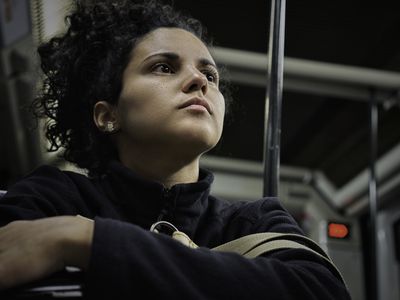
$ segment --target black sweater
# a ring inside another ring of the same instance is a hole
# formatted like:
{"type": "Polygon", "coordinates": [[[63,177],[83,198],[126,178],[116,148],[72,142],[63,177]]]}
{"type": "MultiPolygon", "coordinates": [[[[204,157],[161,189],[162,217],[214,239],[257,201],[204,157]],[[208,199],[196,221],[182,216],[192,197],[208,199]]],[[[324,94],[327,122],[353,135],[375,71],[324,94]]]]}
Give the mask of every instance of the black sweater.
{"type": "Polygon", "coordinates": [[[290,249],[277,251],[262,257],[247,259],[236,254],[211,251],[210,248],[247,234],[261,232],[303,233],[295,221],[279,203],[278,199],[266,198],[252,202],[227,202],[209,195],[213,175],[202,168],[198,183],[178,184],[167,190],[161,184],[142,179],[118,162],[112,162],[103,177],[93,178],[47,166],[40,167],[10,188],[8,192],[0,201],[0,226],[17,219],[33,219],[61,215],[82,215],[95,220],[95,225],[90,264],[85,276],[85,295],[92,299],[136,299],[140,295],[139,299],[305,299],[309,300],[350,299],[347,290],[322,259],[304,249],[290,249]],[[169,221],[191,238],[201,248],[191,249],[165,235],[150,232],[149,227],[159,219],[169,221]]]}

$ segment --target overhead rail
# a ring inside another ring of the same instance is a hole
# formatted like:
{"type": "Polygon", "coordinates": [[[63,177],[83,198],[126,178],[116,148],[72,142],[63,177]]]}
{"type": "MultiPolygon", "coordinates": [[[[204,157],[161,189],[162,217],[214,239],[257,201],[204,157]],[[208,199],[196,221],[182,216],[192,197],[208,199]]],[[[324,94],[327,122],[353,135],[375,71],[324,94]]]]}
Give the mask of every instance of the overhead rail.
{"type": "MultiPolygon", "coordinates": [[[[367,168],[360,173],[341,188],[336,188],[324,174],[317,170],[281,165],[280,170],[280,181],[296,182],[312,186],[317,192],[322,194],[329,203],[337,213],[340,209],[346,216],[353,217],[365,213],[368,209],[368,187],[369,169],[367,168]]],[[[400,143],[376,161],[376,177],[380,187],[378,192],[379,205],[391,191],[400,185],[400,162],[397,157],[400,157],[400,143]]],[[[201,165],[214,171],[220,171],[233,174],[237,174],[257,178],[262,178],[263,174],[263,166],[261,162],[257,162],[237,159],[227,158],[205,155],[201,160],[201,165]]]]}
{"type": "MultiPolygon", "coordinates": [[[[228,173],[260,178],[263,176],[263,165],[261,162],[239,159],[208,155],[203,155],[200,160],[200,163],[202,167],[208,168],[214,171],[220,171],[228,173]]],[[[306,168],[296,167],[281,165],[280,176],[281,180],[289,181],[293,181],[306,184],[310,182],[312,176],[312,172],[306,168]]]]}
{"type": "MultiPolygon", "coordinates": [[[[400,73],[361,67],[322,62],[296,58],[285,57],[284,72],[284,90],[289,91],[335,97],[351,100],[369,101],[370,97],[371,89],[377,91],[376,98],[379,102],[390,100],[390,98],[398,98],[400,89],[400,73]]],[[[269,59],[268,55],[255,52],[219,47],[213,47],[211,51],[217,63],[224,65],[228,68],[233,82],[265,88],[268,64],[269,59]]]]}
{"type": "MultiPolygon", "coordinates": [[[[327,197],[331,199],[335,206],[346,209],[348,215],[353,216],[365,211],[368,205],[367,197],[368,193],[369,168],[366,168],[351,180],[339,189],[331,188],[324,188],[324,186],[320,186],[327,197]]],[[[384,155],[379,158],[376,162],[376,177],[377,181],[380,185],[379,193],[378,194],[380,199],[397,185],[392,183],[395,182],[400,183],[399,179],[400,161],[399,159],[400,155],[400,143],[399,143],[384,155]]]]}

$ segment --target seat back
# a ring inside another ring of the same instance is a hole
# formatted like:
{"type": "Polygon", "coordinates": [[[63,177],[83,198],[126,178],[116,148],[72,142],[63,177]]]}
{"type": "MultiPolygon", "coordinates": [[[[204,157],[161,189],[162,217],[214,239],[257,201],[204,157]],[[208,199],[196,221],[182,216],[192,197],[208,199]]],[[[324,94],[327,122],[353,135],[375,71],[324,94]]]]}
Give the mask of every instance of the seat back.
{"type": "Polygon", "coordinates": [[[6,194],[8,192],[4,190],[0,190],[0,198],[6,194]]]}

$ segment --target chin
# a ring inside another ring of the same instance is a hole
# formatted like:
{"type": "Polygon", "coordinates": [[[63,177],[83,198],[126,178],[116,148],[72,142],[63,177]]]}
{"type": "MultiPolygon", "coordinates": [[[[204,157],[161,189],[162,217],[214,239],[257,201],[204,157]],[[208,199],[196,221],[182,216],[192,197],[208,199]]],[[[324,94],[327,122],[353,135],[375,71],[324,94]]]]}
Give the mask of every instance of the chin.
{"type": "Polygon", "coordinates": [[[205,153],[215,147],[219,139],[218,137],[196,134],[191,133],[193,134],[186,134],[185,133],[184,138],[180,137],[179,147],[183,147],[191,150],[199,154],[205,153]]]}

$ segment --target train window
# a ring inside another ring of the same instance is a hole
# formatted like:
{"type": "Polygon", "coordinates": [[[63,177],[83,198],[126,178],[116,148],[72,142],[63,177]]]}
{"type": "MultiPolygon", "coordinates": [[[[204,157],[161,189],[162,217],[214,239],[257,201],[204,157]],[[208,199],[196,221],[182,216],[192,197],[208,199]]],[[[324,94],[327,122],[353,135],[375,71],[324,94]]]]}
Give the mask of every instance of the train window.
{"type": "Polygon", "coordinates": [[[394,224],[393,229],[394,229],[393,234],[394,232],[394,244],[397,261],[400,262],[400,219],[398,219],[394,224]]]}

